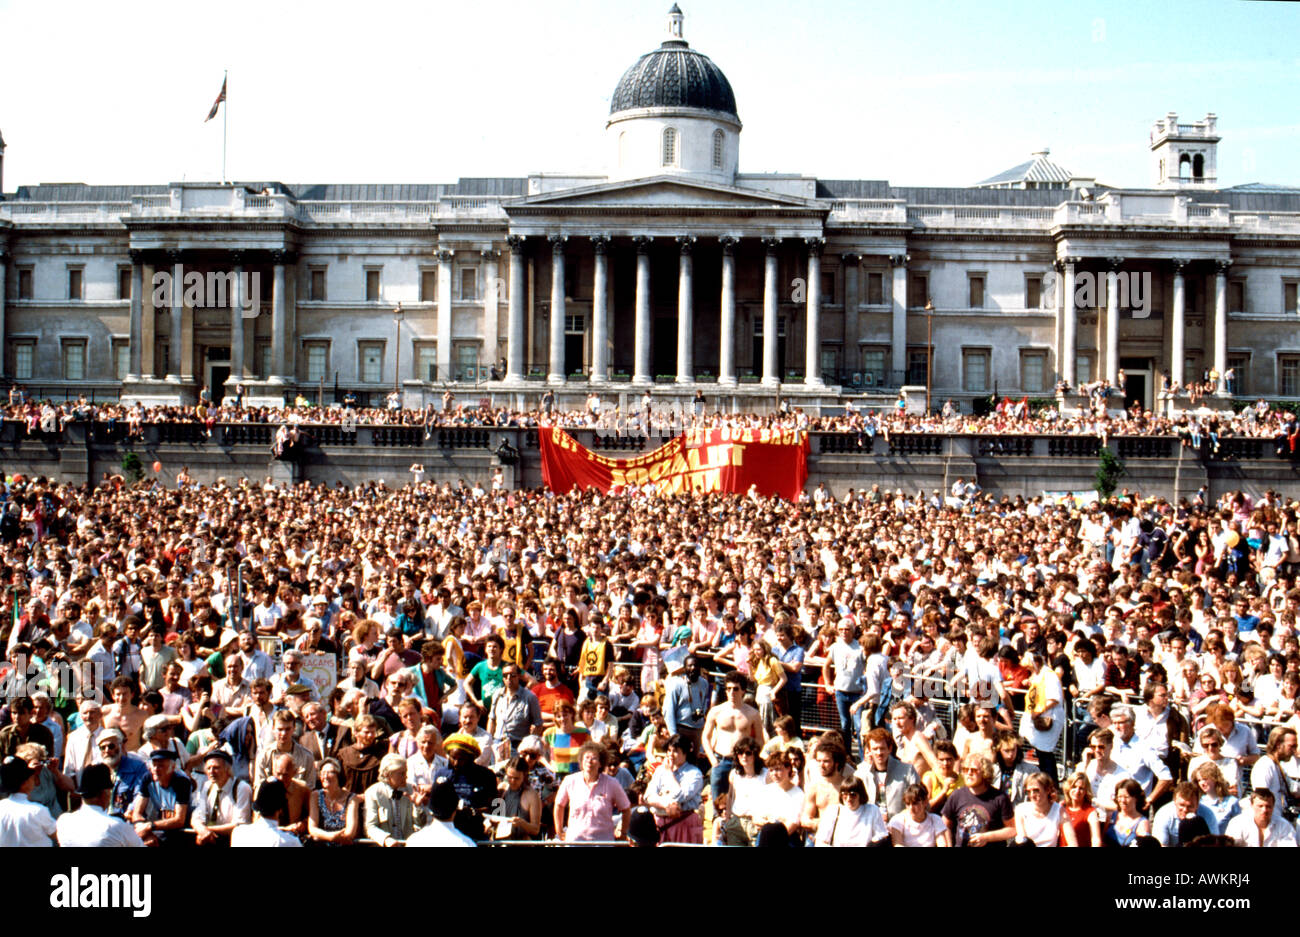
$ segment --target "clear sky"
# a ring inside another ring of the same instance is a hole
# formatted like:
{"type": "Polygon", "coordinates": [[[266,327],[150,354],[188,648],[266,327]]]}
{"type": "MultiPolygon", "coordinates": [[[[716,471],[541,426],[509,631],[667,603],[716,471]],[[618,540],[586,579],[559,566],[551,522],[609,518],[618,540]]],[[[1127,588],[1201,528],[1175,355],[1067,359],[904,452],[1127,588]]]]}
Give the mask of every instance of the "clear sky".
{"type": "MultiPolygon", "coordinates": [[[[125,3],[0,0],[0,129],[6,142],[4,188],[51,181],[135,184],[218,179],[221,171],[222,118],[202,123],[229,68],[229,175],[235,179],[295,182],[452,182],[459,177],[602,170],[610,93],[624,70],[663,39],[670,0],[498,0],[488,3],[317,2],[125,3]]],[[[1212,2],[883,2],[756,0],[679,0],[686,14],[685,38],[722,68],[732,82],[743,124],[739,165],[743,172],[781,171],[831,178],[887,179],[899,185],[968,185],[1025,160],[1044,145],[1065,168],[1112,185],[1144,186],[1155,181],[1147,141],[1152,122],[1172,109],[1185,121],[1218,114],[1220,185],[1259,181],[1300,185],[1300,46],[1300,4],[1212,2]]]]}

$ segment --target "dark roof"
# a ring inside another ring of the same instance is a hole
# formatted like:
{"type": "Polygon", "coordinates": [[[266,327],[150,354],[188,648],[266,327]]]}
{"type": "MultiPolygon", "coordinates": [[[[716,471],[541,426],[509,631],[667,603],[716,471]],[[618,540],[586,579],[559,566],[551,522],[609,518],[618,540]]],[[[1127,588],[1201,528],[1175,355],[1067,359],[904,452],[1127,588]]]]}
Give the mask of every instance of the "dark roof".
{"type": "Polygon", "coordinates": [[[623,74],[612,95],[610,113],[649,107],[669,107],[696,108],[723,113],[739,121],[733,90],[723,72],[707,56],[690,49],[685,40],[670,40],[664,42],[659,48],[642,56],[623,74]]]}
{"type": "Polygon", "coordinates": [[[818,179],[816,185],[816,198],[845,198],[886,199],[891,197],[888,180],[828,180],[818,179]]]}
{"type": "Polygon", "coordinates": [[[80,183],[49,183],[32,186],[19,186],[14,194],[15,200],[43,201],[114,202],[129,201],[134,195],[163,195],[169,192],[168,185],[145,185],[93,186],[80,183]]]}
{"type": "Polygon", "coordinates": [[[910,205],[972,205],[1046,207],[1055,207],[1068,198],[1068,193],[1060,189],[1009,189],[891,186],[888,198],[903,199],[910,205]]]}

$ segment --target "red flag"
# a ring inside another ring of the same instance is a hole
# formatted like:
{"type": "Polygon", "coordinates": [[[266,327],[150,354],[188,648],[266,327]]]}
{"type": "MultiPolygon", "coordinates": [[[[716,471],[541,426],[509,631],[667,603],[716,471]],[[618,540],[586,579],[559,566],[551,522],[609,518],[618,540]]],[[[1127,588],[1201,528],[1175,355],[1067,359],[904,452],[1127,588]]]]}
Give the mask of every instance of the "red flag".
{"type": "Polygon", "coordinates": [[[207,122],[214,118],[217,114],[220,106],[226,99],[227,93],[226,78],[223,78],[223,83],[219,94],[213,104],[205,120],[207,122]]]}

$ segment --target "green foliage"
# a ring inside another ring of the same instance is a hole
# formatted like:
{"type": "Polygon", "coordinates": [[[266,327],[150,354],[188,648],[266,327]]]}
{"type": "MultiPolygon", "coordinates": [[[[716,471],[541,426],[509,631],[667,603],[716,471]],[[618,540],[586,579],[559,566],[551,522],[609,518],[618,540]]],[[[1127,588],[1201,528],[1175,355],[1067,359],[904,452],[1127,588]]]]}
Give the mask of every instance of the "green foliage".
{"type": "Polygon", "coordinates": [[[1096,488],[1101,499],[1105,500],[1114,492],[1119,480],[1126,473],[1122,462],[1109,447],[1100,449],[1099,464],[1095,474],[1096,488]]]}
{"type": "Polygon", "coordinates": [[[144,474],[143,466],[139,457],[134,451],[127,451],[123,456],[121,462],[121,470],[124,478],[129,484],[133,484],[143,478],[144,474]]]}

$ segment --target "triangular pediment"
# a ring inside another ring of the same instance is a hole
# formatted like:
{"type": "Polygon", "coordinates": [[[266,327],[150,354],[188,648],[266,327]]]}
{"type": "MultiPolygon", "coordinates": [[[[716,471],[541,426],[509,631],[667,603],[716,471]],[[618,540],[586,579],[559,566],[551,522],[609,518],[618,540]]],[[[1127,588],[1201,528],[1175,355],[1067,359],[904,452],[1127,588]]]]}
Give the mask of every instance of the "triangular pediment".
{"type": "Polygon", "coordinates": [[[662,207],[688,210],[694,208],[705,210],[727,208],[758,210],[766,209],[805,209],[811,212],[826,212],[828,207],[815,201],[776,193],[746,189],[674,176],[658,176],[633,180],[625,180],[537,194],[511,200],[505,203],[507,214],[517,208],[533,208],[550,210],[634,207],[662,207]]]}

